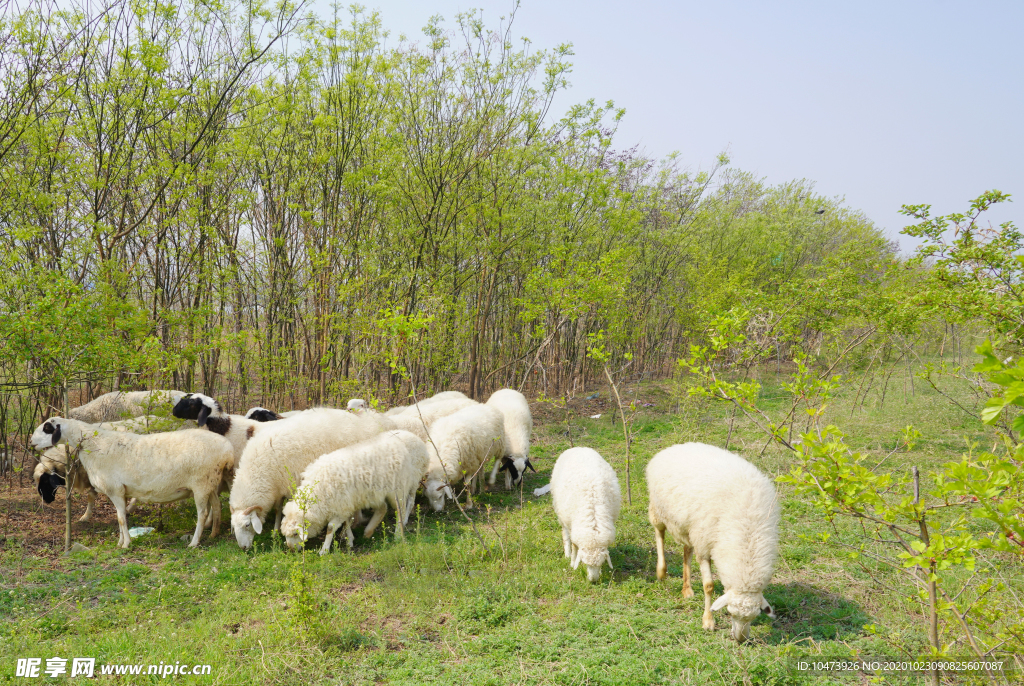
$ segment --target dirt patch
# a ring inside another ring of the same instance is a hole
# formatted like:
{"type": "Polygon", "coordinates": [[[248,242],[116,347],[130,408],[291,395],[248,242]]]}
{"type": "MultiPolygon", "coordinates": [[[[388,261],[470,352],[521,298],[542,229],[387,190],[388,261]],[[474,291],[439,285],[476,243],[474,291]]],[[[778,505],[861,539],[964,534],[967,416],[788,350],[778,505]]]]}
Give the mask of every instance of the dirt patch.
{"type": "Polygon", "coordinates": [[[342,598],[346,598],[362,589],[364,583],[360,582],[352,582],[343,584],[336,589],[335,594],[342,598]]]}
{"type": "MultiPolygon", "coordinates": [[[[64,509],[64,488],[59,489],[55,501],[45,505],[33,484],[19,487],[13,479],[11,483],[0,483],[0,546],[8,548],[21,547],[28,555],[54,560],[64,553],[65,518],[64,509]]],[[[77,521],[85,513],[86,497],[77,493],[72,496],[72,541],[104,539],[116,540],[118,532],[116,511],[111,502],[104,496],[98,496],[94,504],[92,515],[89,522],[77,521]]],[[[156,512],[157,505],[140,505],[129,518],[129,525],[156,512]]],[[[140,559],[125,561],[143,563],[140,559]]]]}
{"type": "Polygon", "coordinates": [[[381,646],[388,651],[399,651],[404,649],[409,636],[410,627],[413,626],[410,615],[390,615],[382,619],[376,616],[371,616],[360,623],[360,631],[365,634],[372,634],[377,636],[381,646]]]}
{"type": "MultiPolygon", "coordinates": [[[[15,483],[0,485],[0,540],[5,547],[21,546],[29,553],[38,557],[57,558],[63,553],[65,523],[63,489],[58,491],[56,500],[51,504],[44,504],[34,485],[20,487],[15,483]]],[[[86,499],[76,494],[72,498],[72,536],[102,536],[117,529],[115,509],[110,502],[101,496],[94,505],[92,516],[89,522],[77,522],[85,511],[86,499]]]]}

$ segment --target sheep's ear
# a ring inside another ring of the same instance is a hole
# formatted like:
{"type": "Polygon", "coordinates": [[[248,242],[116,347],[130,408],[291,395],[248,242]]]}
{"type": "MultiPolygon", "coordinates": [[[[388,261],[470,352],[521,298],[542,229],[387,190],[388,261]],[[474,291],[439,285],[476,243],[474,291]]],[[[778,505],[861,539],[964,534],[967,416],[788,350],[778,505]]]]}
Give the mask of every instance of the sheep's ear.
{"type": "Polygon", "coordinates": [[[711,611],[717,611],[722,609],[728,604],[729,600],[729,592],[727,591],[713,603],[711,607],[711,611]]]}
{"type": "Polygon", "coordinates": [[[606,557],[608,565],[610,570],[613,570],[612,562],[611,560],[610,551],[606,551],[606,557]]]}
{"type": "Polygon", "coordinates": [[[573,570],[577,569],[580,562],[581,554],[580,550],[581,549],[577,548],[575,556],[571,560],[571,566],[573,570]]]}
{"type": "Polygon", "coordinates": [[[502,465],[498,471],[503,472],[510,469],[514,469],[514,461],[510,458],[506,456],[501,458],[502,465]]]}
{"type": "Polygon", "coordinates": [[[59,423],[54,421],[46,421],[42,428],[44,433],[51,436],[51,447],[57,445],[61,436],[61,427],[59,423]]]}
{"type": "Polygon", "coordinates": [[[537,473],[537,471],[532,464],[529,458],[527,458],[525,462],[525,466],[535,473],[537,473]]]}
{"type": "Polygon", "coordinates": [[[250,521],[253,528],[256,534],[261,534],[263,527],[262,523],[257,514],[254,512],[250,514],[250,521]]]}
{"type": "Polygon", "coordinates": [[[776,619],[777,617],[772,607],[768,602],[762,595],[761,600],[761,609],[768,617],[772,619],[776,619]]]}
{"type": "Polygon", "coordinates": [[[203,405],[199,412],[197,419],[197,425],[200,427],[204,427],[210,415],[212,410],[207,405],[203,405]]]}

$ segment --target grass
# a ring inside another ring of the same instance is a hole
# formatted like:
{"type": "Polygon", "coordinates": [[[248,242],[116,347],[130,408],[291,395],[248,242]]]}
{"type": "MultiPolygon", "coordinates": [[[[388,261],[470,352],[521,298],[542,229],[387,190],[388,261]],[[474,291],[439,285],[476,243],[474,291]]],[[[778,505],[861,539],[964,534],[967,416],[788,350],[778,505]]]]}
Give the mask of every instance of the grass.
{"type": "MultiPolygon", "coordinates": [[[[192,551],[179,539],[194,525],[194,509],[184,502],[168,509],[143,508],[130,524],[157,526],[157,532],[137,539],[129,552],[117,551],[115,527],[76,528],[76,539],[93,550],[64,557],[38,555],[20,539],[8,536],[0,550],[0,681],[12,680],[18,657],[95,657],[98,663],[211,664],[210,676],[177,677],[190,683],[227,684],[700,684],[868,683],[865,675],[841,677],[801,674],[790,669],[791,656],[806,654],[912,655],[926,644],[920,603],[899,573],[884,568],[853,565],[837,547],[819,542],[827,527],[810,504],[794,499],[784,487],[781,555],[773,582],[765,592],[779,619],[758,618],[745,646],[728,640],[728,620],[719,613],[717,632],[701,630],[702,597],[681,598],[681,550],[669,539],[669,580],[658,583],[642,468],[655,452],[673,443],[696,439],[722,446],[728,433],[728,407],[685,401],[680,408],[667,386],[643,385],[637,396],[647,404],[633,424],[633,506],[623,508],[612,558],[615,567],[596,586],[586,583],[584,570],[570,571],[548,497],[534,498],[530,491],[548,480],[554,460],[570,444],[561,412],[539,408],[532,459],[541,473],[528,475],[524,493],[485,492],[472,516],[488,547],[487,552],[457,509],[438,514],[417,509],[405,540],[395,540],[389,523],[370,540],[358,539],[355,552],[316,556],[320,541],[311,541],[306,555],[288,552],[278,536],[265,530],[251,553],[241,551],[229,533],[192,551]]],[[[919,383],[911,396],[892,389],[883,406],[876,391],[855,408],[851,397],[838,397],[830,413],[858,448],[885,456],[908,423],[923,434],[914,451],[889,458],[890,469],[927,468],[958,457],[965,443],[987,436],[981,425],[919,383]]],[[[625,489],[621,427],[612,423],[605,388],[600,398],[577,410],[568,422],[573,444],[594,447],[615,466],[625,489]]],[[[730,446],[775,477],[787,470],[788,454],[765,443],[755,426],[740,417],[734,423],[730,446]]],[[[762,397],[770,414],[787,404],[777,380],[767,379],[762,397]]],[[[125,683],[156,683],[159,676],[118,677],[125,683]]],[[[1010,586],[1020,593],[1020,569],[1014,568],[1010,586]]],[[[918,683],[912,677],[888,677],[886,683],[918,683]]]]}

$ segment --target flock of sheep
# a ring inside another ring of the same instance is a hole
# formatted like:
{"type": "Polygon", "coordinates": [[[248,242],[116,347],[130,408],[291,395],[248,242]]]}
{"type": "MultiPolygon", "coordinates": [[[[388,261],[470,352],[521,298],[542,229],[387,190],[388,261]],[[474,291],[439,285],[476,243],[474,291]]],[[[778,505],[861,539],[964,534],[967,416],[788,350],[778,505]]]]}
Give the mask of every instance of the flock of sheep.
{"type": "MultiPolygon", "coordinates": [[[[365,525],[364,536],[369,538],[392,506],[396,513],[396,532],[402,536],[419,489],[437,512],[457,496],[460,483],[469,509],[487,467],[493,462],[489,484],[503,471],[507,490],[519,484],[526,469],[535,471],[529,457],[532,417],[525,397],[513,389],[502,389],[481,404],[453,390],[381,414],[356,398],[343,410],[323,407],[280,414],[257,406],[244,416],[229,414],[210,396],[173,391],[109,393],[69,412],[70,418],[52,417],[36,429],[29,442],[42,453],[34,475],[44,501],[53,502],[55,488],[67,485],[88,494],[87,521],[97,492],[108,496],[117,510],[120,547],[130,546],[127,516],[134,501],[165,503],[193,496],[198,516],[190,546],[197,546],[205,526],[218,535],[221,515],[220,493],[228,491],[232,530],[239,545],[248,550],[273,509],[275,522],[289,547],[296,548],[327,530],[320,554],[328,553],[340,529],[351,549],[355,526],[365,525]],[[156,419],[143,413],[155,399],[173,403],[173,416],[190,421],[177,431],[143,434],[156,419]],[[127,414],[142,415],[127,421],[113,421],[127,414]],[[373,510],[368,522],[362,510],[373,510]]],[[[646,468],[650,520],[655,532],[658,580],[666,577],[664,533],[667,529],[683,547],[683,596],[691,598],[690,563],[694,553],[700,566],[705,598],[704,629],[714,630],[713,612],[726,607],[732,620],[732,638],[745,641],[752,621],[763,611],[775,617],[762,592],[771,580],[778,549],[779,500],[772,481],[743,458],[713,446],[689,443],[666,448],[653,457],[646,468]],[[713,559],[725,591],[714,603],[710,564],[713,559]]],[[[621,507],[620,487],[614,470],[593,448],[577,447],[562,452],[553,468],[550,485],[554,511],[561,526],[564,552],[574,570],[583,562],[590,582],[597,582],[615,539],[615,523],[621,507]]]]}

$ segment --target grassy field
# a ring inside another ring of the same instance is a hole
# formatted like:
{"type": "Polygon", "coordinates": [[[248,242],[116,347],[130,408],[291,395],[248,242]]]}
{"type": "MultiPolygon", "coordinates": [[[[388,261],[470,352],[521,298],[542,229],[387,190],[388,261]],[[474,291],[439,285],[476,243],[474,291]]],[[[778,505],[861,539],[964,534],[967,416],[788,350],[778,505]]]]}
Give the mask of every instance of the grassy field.
{"type": "MultiPolygon", "coordinates": [[[[252,552],[242,552],[228,533],[191,551],[180,538],[194,526],[194,509],[187,504],[142,508],[129,525],[158,527],[155,533],[137,539],[129,552],[118,551],[108,503],[94,525],[76,525],[76,539],[92,550],[60,556],[61,514],[39,504],[33,490],[7,486],[2,494],[7,511],[0,554],[0,681],[31,682],[14,678],[16,657],[69,658],[92,657],[101,664],[209,664],[211,675],[176,677],[180,682],[226,684],[652,684],[700,684],[874,683],[865,674],[838,678],[797,673],[789,667],[793,655],[826,654],[914,655],[926,645],[920,603],[898,571],[852,564],[838,547],[815,540],[828,528],[809,504],[796,500],[784,486],[781,554],[773,582],[765,592],[779,619],[758,618],[747,644],[739,646],[727,638],[728,617],[718,612],[718,631],[701,630],[702,597],[681,598],[681,551],[670,538],[669,580],[657,583],[643,467],[655,452],[674,443],[695,439],[723,446],[729,431],[729,410],[722,405],[678,401],[667,386],[644,384],[634,394],[643,407],[633,423],[632,506],[624,504],[612,557],[615,569],[594,586],[567,566],[549,497],[533,498],[532,489],[547,483],[555,458],[572,443],[595,448],[616,467],[625,492],[624,444],[620,425],[611,422],[605,387],[598,398],[572,404],[569,413],[537,403],[533,460],[540,473],[527,475],[523,493],[483,493],[469,523],[454,507],[435,515],[421,499],[404,542],[393,538],[390,523],[370,540],[357,539],[356,550],[318,557],[316,540],[305,555],[287,551],[279,538],[265,531],[252,552]],[[45,517],[52,532],[19,525],[45,517]]],[[[987,436],[979,422],[918,382],[914,389],[895,380],[883,406],[877,389],[854,407],[854,386],[833,404],[828,417],[849,433],[851,443],[882,458],[892,449],[906,424],[914,424],[923,434],[913,451],[890,456],[887,469],[926,468],[958,457],[967,443],[987,436]]],[[[766,441],[753,425],[739,417],[733,427],[729,446],[775,477],[788,469],[789,456],[766,441]]],[[[777,382],[768,379],[762,395],[769,412],[788,404],[777,382]]],[[[98,677],[128,683],[157,683],[159,676],[98,677]]],[[[916,679],[891,677],[886,683],[917,683],[916,679]]],[[[1021,592],[1019,569],[1009,584],[1021,592]]]]}

